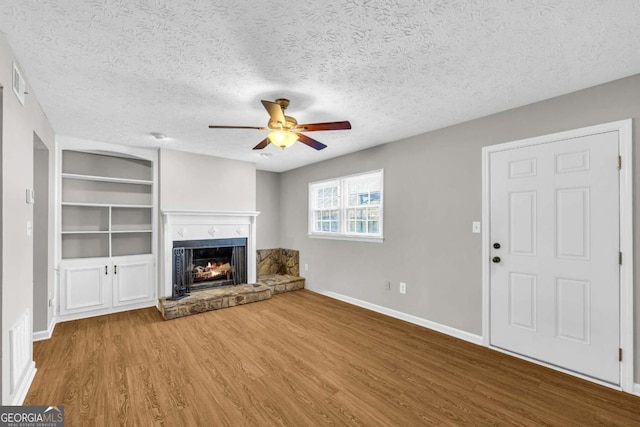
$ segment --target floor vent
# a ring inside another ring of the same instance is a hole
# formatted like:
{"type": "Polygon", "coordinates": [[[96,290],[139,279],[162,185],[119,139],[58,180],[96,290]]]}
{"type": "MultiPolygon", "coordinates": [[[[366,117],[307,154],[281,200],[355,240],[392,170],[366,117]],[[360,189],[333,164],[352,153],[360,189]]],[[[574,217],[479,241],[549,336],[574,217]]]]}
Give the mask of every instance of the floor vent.
{"type": "Polygon", "coordinates": [[[9,332],[10,368],[10,381],[11,393],[14,393],[20,385],[23,378],[31,361],[31,350],[30,313],[28,309],[19,319],[9,332]]]}

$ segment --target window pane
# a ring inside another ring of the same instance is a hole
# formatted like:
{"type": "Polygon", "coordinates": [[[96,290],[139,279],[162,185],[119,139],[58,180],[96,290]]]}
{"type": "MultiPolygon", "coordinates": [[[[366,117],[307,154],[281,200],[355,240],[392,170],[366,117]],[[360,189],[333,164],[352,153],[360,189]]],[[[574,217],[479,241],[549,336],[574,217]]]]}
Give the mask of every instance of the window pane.
{"type": "Polygon", "coordinates": [[[381,174],[377,172],[369,174],[344,179],[347,183],[347,189],[349,197],[349,206],[361,206],[366,205],[379,204],[380,200],[381,186],[381,174]]]}
{"type": "Polygon", "coordinates": [[[370,193],[369,194],[369,204],[372,205],[379,205],[380,203],[380,192],[379,190],[377,191],[373,191],[370,193]]]}
{"type": "Polygon", "coordinates": [[[382,225],[382,171],[375,171],[363,174],[337,178],[332,181],[325,181],[309,185],[309,191],[310,206],[313,210],[310,216],[309,228],[310,232],[359,235],[365,236],[370,235],[381,236],[382,225]]]}

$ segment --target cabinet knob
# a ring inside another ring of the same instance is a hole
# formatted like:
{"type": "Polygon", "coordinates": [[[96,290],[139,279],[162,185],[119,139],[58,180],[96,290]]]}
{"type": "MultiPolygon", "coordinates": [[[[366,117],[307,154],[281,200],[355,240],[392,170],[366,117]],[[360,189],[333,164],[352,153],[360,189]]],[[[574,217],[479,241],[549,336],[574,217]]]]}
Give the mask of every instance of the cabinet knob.
{"type": "Polygon", "coordinates": [[[500,257],[496,256],[492,258],[492,262],[496,263],[500,263],[501,259],[500,257]]]}
{"type": "Polygon", "coordinates": [[[493,246],[494,249],[498,249],[502,246],[498,243],[494,243],[493,246]]]}
{"type": "Polygon", "coordinates": [[[105,265],[105,275],[108,275],[108,267],[109,266],[105,265]]]}
{"type": "Polygon", "coordinates": [[[114,275],[117,274],[117,265],[114,265],[114,275]]]}

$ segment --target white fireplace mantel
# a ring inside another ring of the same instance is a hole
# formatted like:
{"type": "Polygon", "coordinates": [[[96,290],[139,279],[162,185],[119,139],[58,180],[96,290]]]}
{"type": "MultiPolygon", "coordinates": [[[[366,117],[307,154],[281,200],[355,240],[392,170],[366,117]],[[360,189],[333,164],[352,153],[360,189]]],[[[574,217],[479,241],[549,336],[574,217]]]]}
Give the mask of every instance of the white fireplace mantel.
{"type": "Polygon", "coordinates": [[[189,240],[239,238],[247,238],[247,283],[255,283],[256,279],[256,218],[260,212],[244,211],[216,211],[174,210],[161,210],[163,221],[163,241],[160,273],[162,278],[161,283],[160,296],[172,296],[172,258],[174,241],[189,240]]]}

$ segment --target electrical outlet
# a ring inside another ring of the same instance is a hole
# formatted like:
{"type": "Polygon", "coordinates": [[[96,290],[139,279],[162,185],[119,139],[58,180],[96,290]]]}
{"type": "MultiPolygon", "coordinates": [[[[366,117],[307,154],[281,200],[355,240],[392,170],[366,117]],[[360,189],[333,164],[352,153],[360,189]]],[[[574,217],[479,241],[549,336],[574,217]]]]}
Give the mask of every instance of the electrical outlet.
{"type": "Polygon", "coordinates": [[[472,223],[472,233],[480,233],[481,231],[481,224],[479,221],[475,221],[473,222],[472,223]]]}
{"type": "Polygon", "coordinates": [[[308,271],[309,267],[309,265],[305,263],[304,266],[304,270],[307,271],[308,271]]]}
{"type": "Polygon", "coordinates": [[[385,290],[390,290],[390,285],[392,284],[388,281],[386,281],[384,285],[385,285],[385,290]]]}
{"type": "Polygon", "coordinates": [[[406,294],[406,283],[402,282],[400,282],[399,287],[399,292],[402,294],[406,294]]]}

